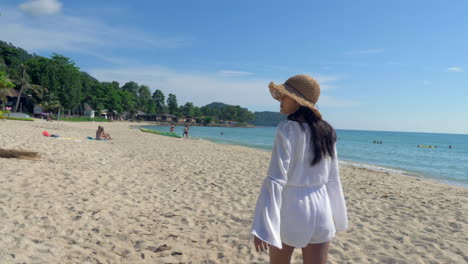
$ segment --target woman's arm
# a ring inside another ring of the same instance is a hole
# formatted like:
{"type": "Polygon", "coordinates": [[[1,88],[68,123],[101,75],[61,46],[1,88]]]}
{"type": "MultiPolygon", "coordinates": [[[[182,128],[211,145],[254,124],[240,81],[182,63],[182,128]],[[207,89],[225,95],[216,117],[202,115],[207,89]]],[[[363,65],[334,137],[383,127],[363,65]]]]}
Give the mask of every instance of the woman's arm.
{"type": "Polygon", "coordinates": [[[287,123],[281,123],[278,127],[275,138],[275,140],[267,176],[264,180],[260,194],[258,198],[254,215],[254,219],[251,233],[258,238],[254,240],[256,247],[262,248],[263,242],[281,249],[282,247],[280,232],[280,223],[281,195],[282,189],[287,181],[287,174],[291,158],[291,145],[288,136],[288,130],[287,123]]]}

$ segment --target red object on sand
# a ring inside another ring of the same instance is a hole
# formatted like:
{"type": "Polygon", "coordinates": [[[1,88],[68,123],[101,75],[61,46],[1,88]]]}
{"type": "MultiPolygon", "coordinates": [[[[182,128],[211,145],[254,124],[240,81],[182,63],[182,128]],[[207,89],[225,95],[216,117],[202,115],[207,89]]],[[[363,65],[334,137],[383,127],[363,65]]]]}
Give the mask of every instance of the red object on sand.
{"type": "Polygon", "coordinates": [[[43,131],[42,134],[47,137],[50,137],[50,135],[47,131],[43,131]]]}

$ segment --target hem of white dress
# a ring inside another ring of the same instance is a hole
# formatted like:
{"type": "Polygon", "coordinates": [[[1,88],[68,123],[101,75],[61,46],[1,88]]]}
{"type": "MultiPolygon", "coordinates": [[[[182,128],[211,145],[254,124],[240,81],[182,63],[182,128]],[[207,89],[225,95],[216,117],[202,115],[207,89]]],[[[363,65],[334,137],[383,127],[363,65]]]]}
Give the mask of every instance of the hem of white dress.
{"type": "Polygon", "coordinates": [[[330,237],[325,240],[313,241],[312,240],[307,243],[309,244],[318,244],[325,243],[331,241],[334,237],[336,233],[333,233],[330,237]]]}
{"type": "Polygon", "coordinates": [[[280,249],[282,249],[282,243],[278,245],[273,245],[273,243],[269,243],[271,242],[265,240],[254,230],[253,229],[250,233],[251,235],[256,236],[261,240],[268,244],[269,245],[276,247],[280,249]]]}

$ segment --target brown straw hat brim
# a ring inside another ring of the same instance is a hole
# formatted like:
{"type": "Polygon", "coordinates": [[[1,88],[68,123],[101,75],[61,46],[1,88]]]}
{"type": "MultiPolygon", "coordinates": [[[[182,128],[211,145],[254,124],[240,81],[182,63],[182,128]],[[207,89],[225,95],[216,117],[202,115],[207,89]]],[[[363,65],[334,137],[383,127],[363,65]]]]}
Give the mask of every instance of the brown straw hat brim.
{"type": "Polygon", "coordinates": [[[317,117],[322,118],[322,116],[318,109],[316,107],[314,103],[306,99],[298,92],[293,88],[287,84],[282,84],[278,85],[274,84],[276,83],[270,82],[269,87],[270,92],[272,96],[275,100],[281,101],[282,97],[285,95],[290,97],[296,101],[299,105],[307,107],[311,109],[317,116],[317,117]]]}

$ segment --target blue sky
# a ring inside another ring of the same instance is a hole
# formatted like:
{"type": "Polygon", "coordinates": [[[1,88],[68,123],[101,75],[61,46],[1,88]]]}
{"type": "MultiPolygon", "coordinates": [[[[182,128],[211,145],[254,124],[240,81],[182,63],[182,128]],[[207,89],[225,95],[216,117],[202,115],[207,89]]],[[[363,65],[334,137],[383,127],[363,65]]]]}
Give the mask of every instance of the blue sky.
{"type": "Polygon", "coordinates": [[[322,92],[318,105],[325,118],[337,128],[346,129],[456,133],[468,134],[468,28],[468,1],[220,1],[91,1],[49,0],[21,1],[3,0],[0,4],[0,38],[44,57],[56,52],[73,59],[80,68],[102,81],[118,81],[122,84],[131,80],[162,90],[165,94],[176,93],[180,104],[190,101],[199,106],[215,101],[244,106],[253,111],[269,110],[277,112],[279,104],[270,97],[267,86],[271,80],[281,84],[290,76],[303,73],[312,75],[321,83],[322,92]]]}

